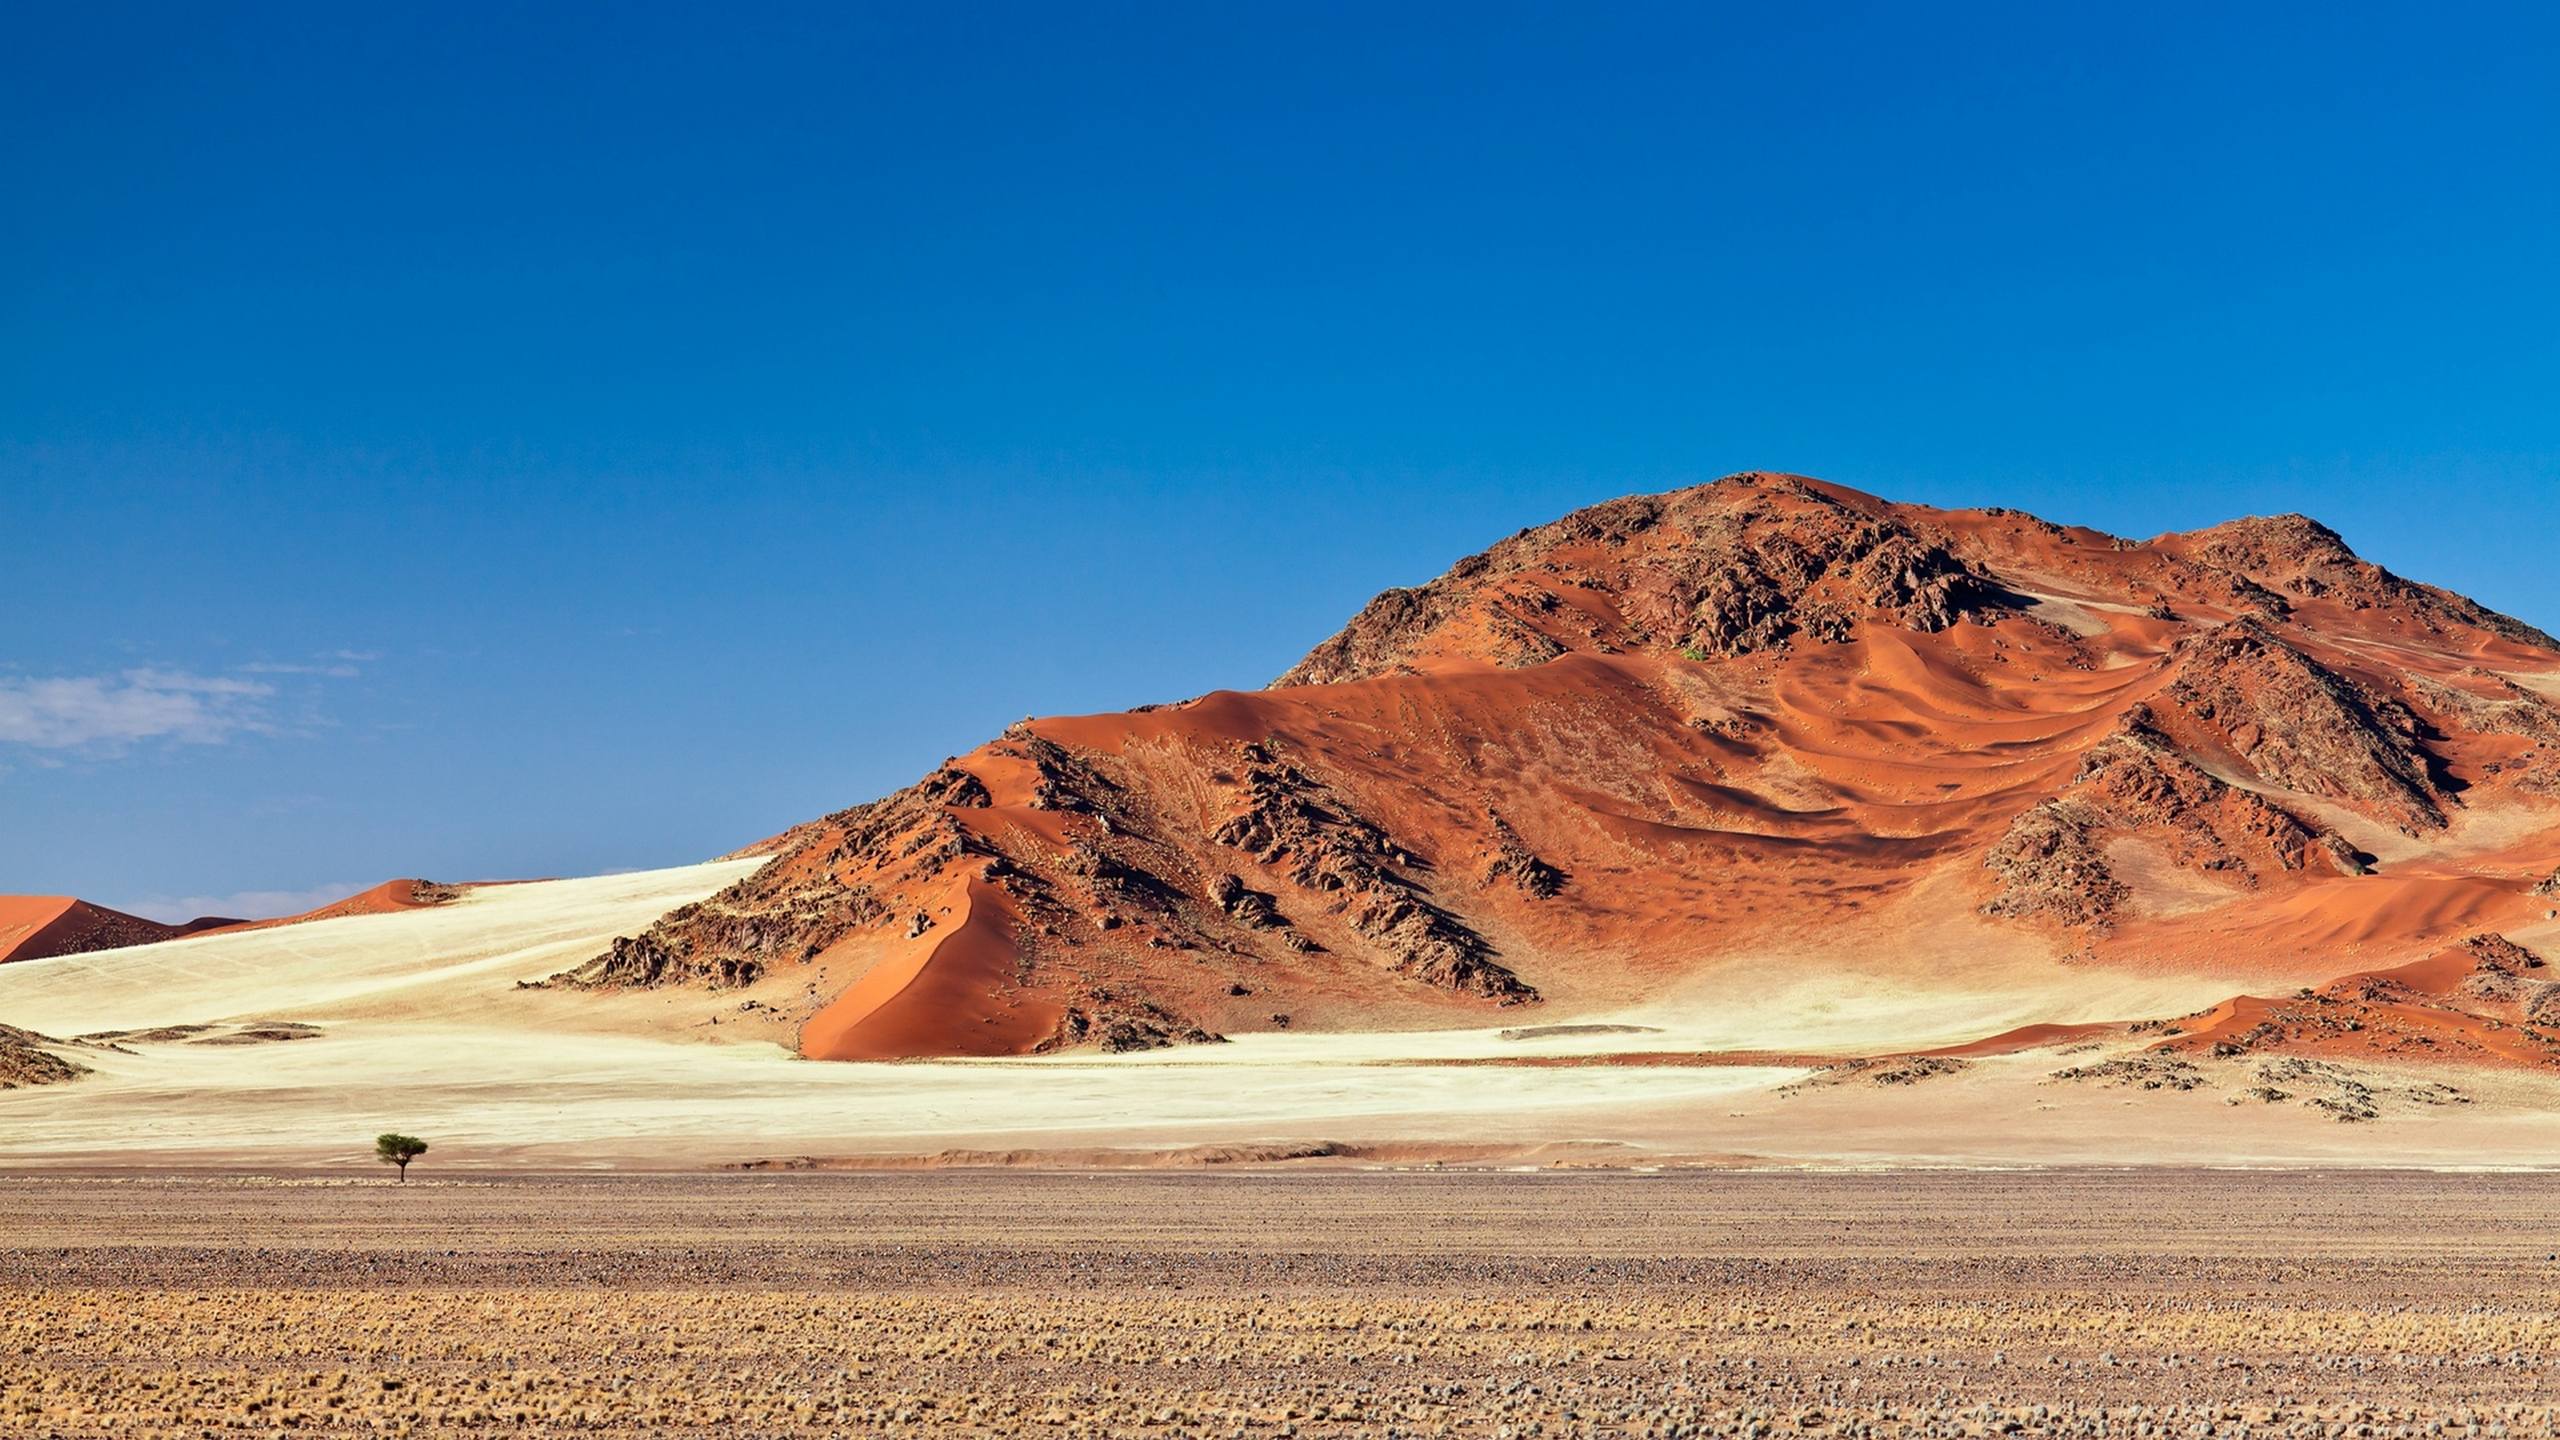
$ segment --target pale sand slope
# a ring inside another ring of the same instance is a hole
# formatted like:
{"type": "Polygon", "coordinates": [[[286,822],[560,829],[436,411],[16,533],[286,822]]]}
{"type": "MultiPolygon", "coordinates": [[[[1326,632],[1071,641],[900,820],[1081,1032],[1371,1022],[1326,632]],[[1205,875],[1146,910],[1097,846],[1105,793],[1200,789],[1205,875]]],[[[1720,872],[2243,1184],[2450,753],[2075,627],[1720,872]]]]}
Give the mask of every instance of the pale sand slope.
{"type": "Polygon", "coordinates": [[[324,1020],[352,1016],[401,1016],[456,1012],[502,1022],[516,980],[541,978],[591,955],[616,934],[635,932],[671,908],[711,893],[757,867],[752,859],[586,879],[475,887],[442,906],[183,939],[150,946],[13,964],[0,971],[0,1015],[12,1024],[54,1035],[239,1019],[324,1020]]]}
{"type": "Polygon", "coordinates": [[[2181,998],[2093,975],[2084,991],[1923,993],[1876,975],[1793,976],[1752,995],[1620,1016],[1508,1015],[1514,1025],[1607,1021],[1655,1027],[1647,1032],[1503,1038],[1498,1028],[1395,1035],[1264,1035],[1149,1055],[889,1064],[803,1062],[769,1039],[711,1040],[700,993],[609,998],[516,990],[753,868],[753,859],[643,874],[476,889],[451,905],[10,966],[0,972],[0,1020],[61,1037],[168,1025],[276,1021],[318,1026],[314,1039],[210,1045],[201,1037],[67,1051],[97,1073],[71,1084],[0,1093],[0,1164],[345,1164],[386,1127],[429,1136],[436,1164],[693,1165],[778,1156],[912,1155],[947,1150],[1146,1148],[1319,1140],[1436,1146],[1591,1144],[1600,1158],[1830,1164],[2309,1163],[2543,1164],[2560,1152],[2560,1083],[2484,1072],[2399,1072],[2375,1083],[2378,1120],[2348,1126],[2303,1103],[2324,1087],[2293,1082],[2284,1102],[2245,1100],[2255,1062],[2199,1062],[2206,1087],[2179,1093],[2049,1079],[2126,1047],[2004,1056],[1909,1085],[1849,1084],[1784,1093],[1805,1067],[1607,1063],[1599,1054],[1749,1048],[1855,1053],[1966,1039],[2011,1022],[2090,1018],[2181,998]],[[2450,1081],[2465,1100],[2411,1098],[2417,1079],[2450,1081]],[[1579,1057],[1582,1064],[1483,1064],[1484,1060],[1579,1057]]]}

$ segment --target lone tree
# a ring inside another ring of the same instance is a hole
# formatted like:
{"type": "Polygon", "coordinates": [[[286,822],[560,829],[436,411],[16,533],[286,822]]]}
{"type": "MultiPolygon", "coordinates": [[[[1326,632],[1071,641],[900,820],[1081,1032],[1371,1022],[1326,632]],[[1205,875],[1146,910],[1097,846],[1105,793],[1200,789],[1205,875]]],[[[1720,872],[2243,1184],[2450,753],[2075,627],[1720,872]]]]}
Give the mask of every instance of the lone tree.
{"type": "Polygon", "coordinates": [[[428,1142],[415,1137],[394,1133],[384,1133],[377,1137],[375,1151],[378,1162],[396,1165],[399,1169],[401,1182],[405,1184],[405,1175],[407,1164],[430,1149],[428,1142]]]}

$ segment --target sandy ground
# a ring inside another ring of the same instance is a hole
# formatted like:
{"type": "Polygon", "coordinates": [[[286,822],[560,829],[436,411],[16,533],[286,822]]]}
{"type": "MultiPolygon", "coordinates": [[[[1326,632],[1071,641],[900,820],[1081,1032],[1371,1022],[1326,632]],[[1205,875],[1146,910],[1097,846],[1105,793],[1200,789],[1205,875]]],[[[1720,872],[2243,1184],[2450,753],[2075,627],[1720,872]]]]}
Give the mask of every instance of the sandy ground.
{"type": "Polygon", "coordinates": [[[2087,1019],[2146,998],[2121,979],[2033,1004],[1951,990],[1782,980],[1738,999],[1587,1018],[1512,1014],[1510,1027],[1384,1035],[1271,1034],[1142,1055],[873,1064],[802,1062],[772,1040],[716,1038],[701,991],[608,998],[516,990],[752,867],[749,860],[643,874],[479,889],[446,906],[0,967],[0,1020],[59,1037],[204,1025],[66,1051],[95,1072],[70,1084],[0,1092],[0,1165],[337,1166],[388,1127],[429,1137],[440,1168],[537,1165],[690,1168],[751,1161],[937,1156],[1134,1163],[1329,1145],[1414,1158],[1555,1160],[1817,1166],[2189,1163],[2543,1165],[2560,1153],[2560,1082],[2512,1073],[2442,1069],[2288,1079],[2269,1101],[2257,1062],[2198,1059],[2172,1076],[2105,1068],[2131,1041],[1990,1056],[1930,1077],[1822,1076],[1811,1068],[1822,1056],[1938,1044],[2033,1019],[2087,1019]],[[2348,1125],[2321,1098],[2361,1083],[2373,1118],[2348,1125]]]}
{"type": "Polygon", "coordinates": [[[2560,1427],[2560,1180],[2541,1176],[2076,1171],[2038,1174],[1362,1174],[491,1177],[487,1179],[6,1177],[0,1193],[0,1432],[35,1436],[294,1431],[1150,1436],[1643,1435],[2526,1436],[2560,1427]]]}

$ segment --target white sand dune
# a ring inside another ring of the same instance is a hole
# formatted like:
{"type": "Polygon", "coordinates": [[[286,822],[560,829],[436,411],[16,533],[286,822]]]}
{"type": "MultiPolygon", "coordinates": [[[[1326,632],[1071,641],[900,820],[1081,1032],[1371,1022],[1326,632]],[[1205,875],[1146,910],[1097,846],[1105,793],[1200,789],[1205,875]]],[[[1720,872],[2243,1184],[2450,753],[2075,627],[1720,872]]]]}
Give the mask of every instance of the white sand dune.
{"type": "Polygon", "coordinates": [[[0,1014],[10,1023],[54,1035],[241,1019],[311,1020],[384,1013],[413,1017],[440,1009],[487,1010],[520,979],[539,979],[594,953],[613,935],[634,933],[668,910],[722,888],[762,862],[747,860],[582,879],[475,887],[448,904],[397,913],[355,916],[0,967],[0,1014]]]}
{"type": "Polygon", "coordinates": [[[914,1155],[946,1150],[1138,1148],[1317,1140],[1462,1145],[1618,1144],[1635,1156],[1757,1158],[1780,1163],[2544,1163],[2560,1149],[2560,1087],[2536,1078],[2451,1073],[2479,1104],[2401,1113],[2353,1128],[2300,1108],[2227,1104],[2227,1090],[2164,1094],[2051,1082],[2066,1060],[2044,1051],[1979,1062],[1963,1074],[1892,1091],[1862,1084],[1786,1093],[1804,1066],[1626,1063],[1603,1056],[1795,1047],[1823,1051],[1965,1038],[2028,1019],[2097,1018],[2185,998],[2132,985],[2035,996],[1958,986],[1921,996],[1878,977],[1789,975],[1717,1009],[1673,1003],[1621,1016],[1510,1015],[1514,1026],[1412,1034],[1275,1034],[1142,1055],[870,1064],[803,1062],[771,1040],[705,1028],[699,992],[611,997],[517,990],[752,869],[753,860],[630,875],[480,888],[450,905],[0,967],[0,1021],[61,1037],[179,1025],[216,1025],[210,1033],[69,1050],[95,1072],[74,1083],[0,1093],[0,1166],[81,1164],[360,1165],[371,1134],[394,1127],[431,1137],[438,1165],[696,1165],[795,1155],[914,1155]],[[314,1025],[311,1039],[219,1044],[251,1020],[314,1025]],[[1560,1019],[1643,1029],[1537,1033],[1560,1019]]]}
{"type": "Polygon", "coordinates": [[[817,1149],[870,1151],[1128,1139],[1217,1139],[1330,1134],[1332,1125],[1435,1137],[1500,1131],[1519,1110],[1619,1109],[1755,1089],[1794,1072],[1595,1068],[1490,1084],[1482,1071],[1330,1065],[1400,1053],[1396,1037],[1279,1037],[1158,1057],[857,1065],[803,1062],[769,1041],[705,1042],[697,1032],[647,1029],[646,1012],[670,997],[600,998],[517,990],[754,868],[750,860],[639,874],[479,888],[453,904],[0,968],[0,1018],[57,1037],[185,1025],[278,1021],[317,1025],[318,1037],[245,1046],[196,1036],[69,1052],[96,1072],[75,1084],[0,1094],[0,1163],[45,1158],[195,1157],[282,1163],[346,1154],[351,1143],[391,1125],[439,1137],[439,1157],[716,1161],[817,1149]],[[1220,1079],[1206,1084],[1181,1061],[1214,1062],[1220,1079]]]}

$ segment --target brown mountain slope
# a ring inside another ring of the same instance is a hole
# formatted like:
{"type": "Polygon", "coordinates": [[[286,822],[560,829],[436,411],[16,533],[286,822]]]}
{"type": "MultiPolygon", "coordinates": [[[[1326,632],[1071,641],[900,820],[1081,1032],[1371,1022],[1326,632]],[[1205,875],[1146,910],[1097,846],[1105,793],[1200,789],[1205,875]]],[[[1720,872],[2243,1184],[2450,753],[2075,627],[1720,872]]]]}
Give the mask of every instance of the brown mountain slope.
{"type": "Polygon", "coordinates": [[[903,792],[786,831],[766,868],[558,979],[573,987],[706,986],[739,990],[818,1058],[1012,1053],[1089,1043],[1123,1049],[1263,1028],[1391,1029],[1494,1024],[1534,1005],[1550,1020],[1670,1001],[1711,1008],[1736,987],[2005,963],[2013,976],[2072,966],[2301,985],[2422,956],[2465,934],[2544,914],[2531,890],[2560,859],[2560,654],[2539,631],[2356,559],[2330,530],[2291,516],[2135,543],[2006,511],[1933,511],[1791,476],[1755,475],[1597,506],[1510,538],[1421,588],[1387,592],[1270,688],[1117,715],[1030,720],[903,792]]]}

